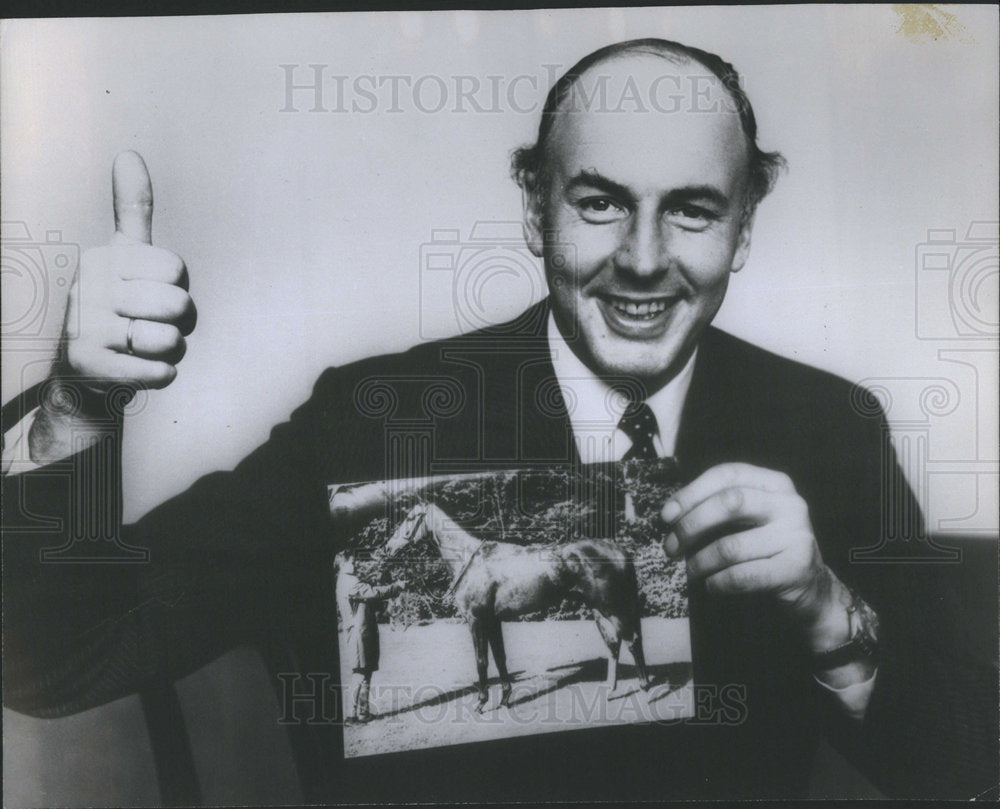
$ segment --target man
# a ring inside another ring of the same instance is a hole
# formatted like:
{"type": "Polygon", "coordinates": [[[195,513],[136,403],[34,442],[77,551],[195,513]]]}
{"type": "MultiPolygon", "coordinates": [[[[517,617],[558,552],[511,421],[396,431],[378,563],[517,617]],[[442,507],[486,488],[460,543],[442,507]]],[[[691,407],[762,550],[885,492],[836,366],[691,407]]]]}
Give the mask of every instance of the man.
{"type": "Polygon", "coordinates": [[[401,593],[405,587],[403,581],[395,581],[385,586],[374,586],[362,581],[356,576],[354,551],[348,550],[338,554],[335,558],[335,569],[339,571],[336,586],[338,608],[343,630],[348,633],[348,661],[341,661],[351,666],[352,676],[349,701],[345,708],[350,707],[350,713],[345,714],[345,721],[352,723],[366,723],[372,720],[369,704],[370,685],[373,672],[378,670],[380,654],[379,635],[376,613],[378,603],[401,593]]]}
{"type": "MultiPolygon", "coordinates": [[[[881,412],[842,380],[766,353],[710,327],[731,279],[747,259],[756,205],[767,193],[780,158],[758,150],[754,115],[733,68],[714,55],[662,40],[638,40],[595,51],[567,73],[548,94],[536,145],[517,154],[513,171],[524,192],[525,233],[530,249],[544,261],[551,296],[511,323],[324,372],[309,401],[231,473],[209,476],[120,533],[126,543],[151,549],[153,564],[143,571],[38,568],[39,537],[27,533],[5,547],[5,700],[16,709],[49,715],[83,709],[128,692],[149,677],[180,677],[238,642],[253,641],[280,654],[291,648],[299,672],[336,671],[328,610],[332,585],[318,561],[340,538],[331,535],[324,493],[327,484],[451,470],[676,455],[690,483],[663,505],[667,552],[688,559],[694,677],[704,697],[694,721],[678,727],[601,728],[500,742],[489,750],[454,748],[407,755],[388,778],[383,764],[339,760],[340,739],[328,726],[295,728],[300,769],[313,797],[341,800],[771,797],[803,795],[818,736],[825,727],[881,788],[895,794],[972,795],[994,767],[996,677],[953,641],[958,603],[933,571],[886,565],[850,565],[850,549],[872,547],[901,528],[881,515],[919,513],[888,446],[881,412]],[[665,75],[703,92],[680,112],[618,114],[586,104],[599,81],[652,99],[665,75]],[[718,696],[731,687],[743,710],[727,711],[718,696]]],[[[111,380],[156,387],[170,383],[194,318],[181,259],[149,244],[152,193],[140,158],[126,153],[114,165],[116,233],[111,245],[83,257],[80,275],[98,280],[73,286],[70,315],[83,325],[53,375],[80,405],[71,413],[51,401],[36,417],[31,434],[32,458],[61,461],[77,477],[119,438],[120,419],[110,418],[99,390],[111,380]]],[[[4,482],[30,513],[72,515],[64,494],[44,474],[4,482]]]]}

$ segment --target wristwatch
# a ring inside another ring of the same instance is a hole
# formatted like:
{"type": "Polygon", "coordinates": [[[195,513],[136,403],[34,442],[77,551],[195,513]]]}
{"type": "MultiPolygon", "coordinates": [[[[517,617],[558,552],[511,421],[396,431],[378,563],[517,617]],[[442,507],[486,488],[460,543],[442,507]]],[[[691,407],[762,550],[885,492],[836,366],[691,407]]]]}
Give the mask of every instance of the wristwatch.
{"type": "Polygon", "coordinates": [[[878,646],[878,616],[853,588],[849,588],[851,602],[847,607],[850,637],[848,641],[831,649],[813,654],[813,668],[820,671],[835,669],[853,662],[876,661],[878,646]]]}

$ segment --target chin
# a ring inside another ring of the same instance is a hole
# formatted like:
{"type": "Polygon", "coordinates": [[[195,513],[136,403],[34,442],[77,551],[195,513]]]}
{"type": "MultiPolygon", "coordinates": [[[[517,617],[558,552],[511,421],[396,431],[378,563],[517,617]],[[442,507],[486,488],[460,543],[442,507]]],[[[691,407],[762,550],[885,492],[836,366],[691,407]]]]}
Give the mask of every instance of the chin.
{"type": "Polygon", "coordinates": [[[603,376],[619,376],[632,377],[647,385],[655,385],[658,381],[663,380],[671,366],[673,357],[665,351],[653,357],[648,356],[646,352],[635,356],[634,349],[617,352],[605,351],[594,356],[595,361],[593,365],[599,374],[603,376]]]}
{"type": "Polygon", "coordinates": [[[588,364],[601,376],[625,376],[634,378],[643,383],[651,393],[666,384],[673,375],[681,370],[688,355],[684,348],[684,341],[675,339],[651,344],[637,344],[632,341],[614,338],[609,335],[596,346],[589,346],[593,362],[588,364]]]}

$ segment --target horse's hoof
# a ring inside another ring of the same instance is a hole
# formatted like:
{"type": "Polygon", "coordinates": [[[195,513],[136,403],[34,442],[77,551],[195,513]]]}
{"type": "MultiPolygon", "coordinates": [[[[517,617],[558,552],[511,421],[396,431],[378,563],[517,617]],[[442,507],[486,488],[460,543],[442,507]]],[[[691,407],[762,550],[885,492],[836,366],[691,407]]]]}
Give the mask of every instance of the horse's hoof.
{"type": "Polygon", "coordinates": [[[641,682],[640,686],[643,691],[647,692],[651,690],[655,685],[652,680],[646,680],[641,682]]]}
{"type": "Polygon", "coordinates": [[[476,709],[479,714],[485,713],[487,701],[483,700],[477,703],[477,707],[476,709]]]}

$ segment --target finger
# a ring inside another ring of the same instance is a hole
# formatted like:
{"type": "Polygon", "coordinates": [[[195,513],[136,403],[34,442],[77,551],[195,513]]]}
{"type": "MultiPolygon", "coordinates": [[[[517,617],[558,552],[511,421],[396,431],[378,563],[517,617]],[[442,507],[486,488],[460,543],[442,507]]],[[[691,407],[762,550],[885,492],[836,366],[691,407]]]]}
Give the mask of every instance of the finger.
{"type": "Polygon", "coordinates": [[[122,255],[122,251],[116,251],[115,260],[119,277],[123,280],[149,280],[177,286],[185,290],[188,290],[188,276],[186,267],[182,259],[171,251],[153,246],[149,246],[141,251],[124,251],[127,255],[122,255]]]}
{"type": "Polygon", "coordinates": [[[758,559],[768,559],[780,552],[784,546],[782,538],[773,531],[761,527],[721,537],[688,558],[687,563],[688,576],[695,580],[705,578],[729,567],[758,559]]]}
{"type": "Polygon", "coordinates": [[[183,336],[187,336],[191,334],[195,328],[197,321],[197,309],[193,299],[188,296],[188,307],[182,317],[175,324],[178,328],[183,336]]]}
{"type": "Polygon", "coordinates": [[[174,365],[163,361],[147,359],[107,349],[101,352],[93,359],[92,364],[94,369],[93,376],[107,382],[132,382],[148,388],[162,388],[170,384],[176,376],[176,369],[174,365]]]}
{"type": "Polygon", "coordinates": [[[159,321],[166,323],[177,323],[189,315],[194,306],[189,294],[177,286],[143,279],[137,279],[116,283],[112,297],[112,310],[120,317],[159,321]]]}
{"type": "Polygon", "coordinates": [[[765,524],[781,515],[790,513],[798,505],[791,500],[799,500],[798,495],[777,494],[759,489],[740,487],[730,487],[710,496],[695,506],[673,523],[669,532],[677,538],[681,550],[689,553],[718,537],[739,530],[765,524]]]}
{"type": "Polygon", "coordinates": [[[180,362],[186,352],[186,342],[176,325],[147,320],[118,317],[116,321],[116,337],[107,347],[119,352],[129,353],[129,329],[131,323],[131,353],[142,358],[160,360],[172,365],[180,362]]]}
{"type": "Polygon", "coordinates": [[[116,233],[135,243],[151,244],[151,234],[153,203],[151,182],[146,165],[140,155],[133,151],[125,151],[118,154],[114,162],[112,181],[116,233]]]}
{"type": "Polygon", "coordinates": [[[666,523],[671,524],[702,501],[724,489],[735,487],[755,488],[773,492],[795,492],[794,486],[788,476],[780,472],[742,463],[727,463],[712,467],[686,486],[673,493],[665,504],[660,514],[666,523]]]}
{"type": "Polygon", "coordinates": [[[720,595],[725,594],[733,595],[755,593],[774,590],[777,585],[777,577],[773,561],[769,558],[750,561],[728,567],[707,577],[704,581],[706,589],[709,593],[720,595]]]}

